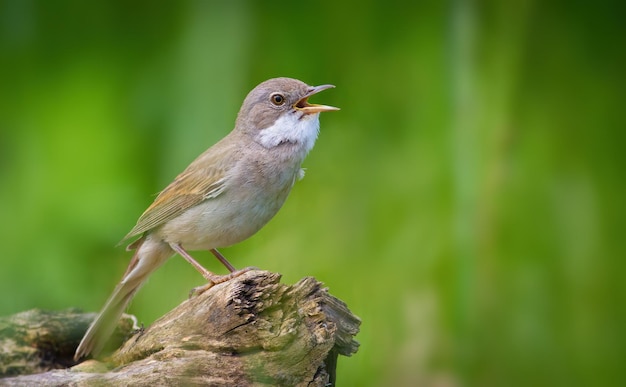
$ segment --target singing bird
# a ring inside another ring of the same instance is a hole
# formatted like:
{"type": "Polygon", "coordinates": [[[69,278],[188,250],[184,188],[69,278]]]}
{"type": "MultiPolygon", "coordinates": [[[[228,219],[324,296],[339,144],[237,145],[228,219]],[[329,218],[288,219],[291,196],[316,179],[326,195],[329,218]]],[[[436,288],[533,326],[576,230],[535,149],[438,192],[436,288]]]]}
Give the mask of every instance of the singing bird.
{"type": "Polygon", "coordinates": [[[234,129],[225,137],[199,156],[162,191],[144,213],[124,239],[141,236],[126,249],[136,251],[123,277],[84,336],[75,353],[76,361],[90,354],[98,354],[117,324],[118,320],[132,298],[151,273],[177,252],[196,268],[209,283],[198,291],[233,278],[250,269],[236,270],[219,252],[217,248],[230,246],[251,237],[274,216],[284,203],[295,181],[303,177],[302,162],[314,145],[319,131],[319,113],[339,109],[335,107],[308,103],[309,96],[335,86],[327,85],[312,87],[296,79],[274,78],[261,83],[247,95],[238,113],[234,129]],[[187,251],[210,250],[231,272],[227,275],[217,275],[203,268],[187,251]]]}

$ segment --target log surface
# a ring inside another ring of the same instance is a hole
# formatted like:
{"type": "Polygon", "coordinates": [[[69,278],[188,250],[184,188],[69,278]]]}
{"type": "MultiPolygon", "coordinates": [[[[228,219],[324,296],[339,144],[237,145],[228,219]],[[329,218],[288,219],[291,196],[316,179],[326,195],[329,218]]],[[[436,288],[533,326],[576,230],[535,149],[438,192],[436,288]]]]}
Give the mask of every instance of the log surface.
{"type": "MultiPolygon", "coordinates": [[[[51,315],[57,329],[43,328],[43,332],[49,332],[47,340],[31,340],[45,335],[33,332],[47,324],[30,322],[30,341],[20,339],[22,349],[36,366],[16,367],[18,356],[3,344],[0,359],[14,358],[13,366],[8,367],[2,362],[0,385],[39,386],[134,385],[139,386],[172,385],[251,386],[325,386],[334,384],[337,355],[350,356],[356,352],[359,344],[353,337],[359,332],[360,320],[349,311],[345,303],[330,295],[320,282],[310,277],[304,278],[294,285],[281,284],[279,274],[255,270],[222,284],[217,285],[197,296],[185,301],[144,330],[135,331],[115,353],[104,361],[89,360],[69,368],[47,371],[52,368],[61,368],[69,366],[73,352],[93,315],[69,311],[51,315]]],[[[24,317],[46,312],[30,311],[0,320],[0,342],[15,340],[14,329],[5,327],[19,320],[25,326],[24,317]]],[[[132,330],[130,320],[126,318],[117,334],[118,338],[132,330]]]]}

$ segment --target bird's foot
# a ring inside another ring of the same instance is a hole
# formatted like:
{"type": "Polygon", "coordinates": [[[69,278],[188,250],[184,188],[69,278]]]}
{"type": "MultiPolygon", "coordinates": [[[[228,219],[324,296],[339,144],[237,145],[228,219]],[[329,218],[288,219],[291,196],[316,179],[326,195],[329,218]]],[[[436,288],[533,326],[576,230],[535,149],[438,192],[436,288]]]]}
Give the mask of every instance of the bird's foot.
{"type": "Polygon", "coordinates": [[[208,272],[204,276],[208,283],[204,285],[196,287],[190,290],[189,294],[189,298],[200,295],[215,285],[226,282],[239,276],[249,271],[254,270],[258,270],[258,267],[248,267],[232,272],[226,275],[218,275],[208,272]]]}

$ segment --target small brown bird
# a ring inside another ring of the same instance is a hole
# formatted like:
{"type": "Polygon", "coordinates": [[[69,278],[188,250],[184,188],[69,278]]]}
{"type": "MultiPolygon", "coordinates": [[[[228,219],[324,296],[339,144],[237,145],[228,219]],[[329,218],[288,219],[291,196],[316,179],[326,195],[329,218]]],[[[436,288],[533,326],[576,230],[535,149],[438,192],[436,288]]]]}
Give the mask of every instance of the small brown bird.
{"type": "Polygon", "coordinates": [[[319,130],[319,113],[339,109],[334,107],[308,103],[308,98],[317,93],[335,86],[327,85],[312,87],[296,79],[276,78],[261,83],[247,95],[239,112],[234,129],[225,137],[198,157],[162,191],[123,240],[140,235],[139,239],[129,245],[127,249],[136,251],[123,277],[84,336],[75,353],[75,361],[85,356],[99,353],[132,298],[151,273],[177,252],[198,270],[208,282],[201,290],[236,277],[250,268],[237,271],[216,249],[243,241],[257,232],[274,216],[284,203],[295,181],[304,175],[301,164],[315,143],[319,130]],[[209,250],[228,268],[230,274],[221,276],[208,271],[189,255],[188,250],[209,250]]]}

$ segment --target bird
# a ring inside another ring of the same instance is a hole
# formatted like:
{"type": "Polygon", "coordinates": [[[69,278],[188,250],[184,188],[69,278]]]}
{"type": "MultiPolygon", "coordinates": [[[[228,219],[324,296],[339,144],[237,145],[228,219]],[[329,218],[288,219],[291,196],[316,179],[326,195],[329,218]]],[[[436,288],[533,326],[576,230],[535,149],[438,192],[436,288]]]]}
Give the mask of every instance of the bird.
{"type": "Polygon", "coordinates": [[[313,104],[307,100],[312,96],[334,85],[310,86],[300,80],[282,77],[264,81],[251,90],[244,99],[231,132],[200,155],[163,190],[139,218],[136,224],[122,241],[137,237],[126,249],[134,250],[134,254],[122,278],[85,334],[75,352],[74,361],[90,356],[97,356],[112,333],[121,315],[146,279],[167,260],[178,253],[201,273],[208,283],[191,291],[201,292],[212,286],[239,276],[252,268],[237,269],[216,249],[237,244],[259,231],[281,208],[296,181],[305,176],[301,164],[314,145],[319,133],[319,113],[340,109],[332,106],[313,104]],[[204,268],[187,251],[208,250],[231,272],[225,275],[217,275],[204,268]]]}

